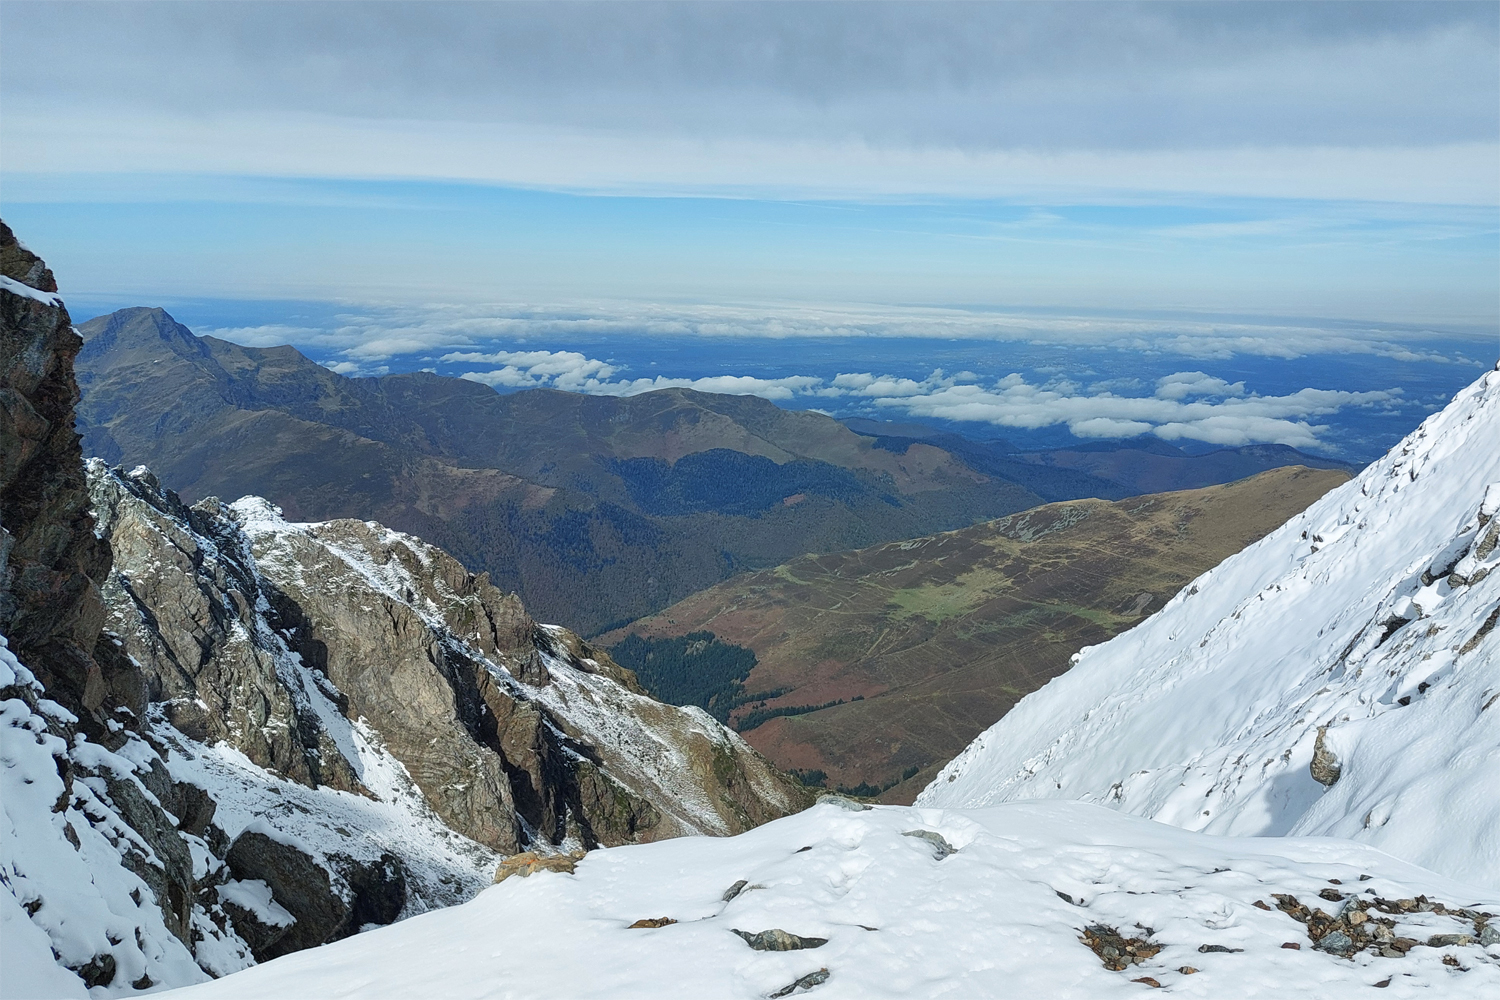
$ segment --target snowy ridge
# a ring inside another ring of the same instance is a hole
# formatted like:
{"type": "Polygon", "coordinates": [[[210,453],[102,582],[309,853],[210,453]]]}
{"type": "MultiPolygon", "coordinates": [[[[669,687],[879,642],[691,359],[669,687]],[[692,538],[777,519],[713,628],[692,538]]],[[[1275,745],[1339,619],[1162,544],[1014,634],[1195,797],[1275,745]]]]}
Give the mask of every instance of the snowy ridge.
{"type": "Polygon", "coordinates": [[[1175,994],[1206,998],[1366,997],[1374,984],[1390,989],[1381,996],[1480,998],[1500,992],[1500,946],[1478,947],[1469,919],[1417,908],[1394,919],[1394,932],[1422,943],[1397,959],[1362,951],[1347,959],[1315,949],[1303,926],[1276,906],[1279,893],[1336,911],[1355,900],[1416,899],[1500,912],[1500,896],[1455,883],[1362,845],[1327,839],[1238,839],[1195,834],[1082,803],[1035,801],[967,811],[827,803],[732,838],[690,838],[590,852],[572,875],[545,872],[496,884],[474,900],[171,994],[187,1000],[319,997],[574,1000],[657,997],[750,1000],[812,992],[818,1000],[872,1000],[921,997],[1139,998],[1146,976],[1175,994]],[[1080,939],[1083,928],[1103,925],[1146,937],[1156,951],[1125,971],[1111,971],[1080,939]],[[797,951],[757,951],[737,933],[779,929],[812,941],[797,951]],[[1444,933],[1464,937],[1468,944],[1432,947],[1425,944],[1444,933]],[[671,920],[667,926],[631,928],[643,918],[671,920]]]}
{"type": "Polygon", "coordinates": [[[1378,462],[1273,533],[1199,578],[1145,623],[1105,644],[1081,651],[1072,670],[1026,698],[943,770],[917,801],[921,806],[974,807],[1021,799],[1078,798],[1192,830],[1231,835],[1321,835],[1353,838],[1448,875],[1500,887],[1500,579],[1500,371],[1485,374],[1378,462]]]}

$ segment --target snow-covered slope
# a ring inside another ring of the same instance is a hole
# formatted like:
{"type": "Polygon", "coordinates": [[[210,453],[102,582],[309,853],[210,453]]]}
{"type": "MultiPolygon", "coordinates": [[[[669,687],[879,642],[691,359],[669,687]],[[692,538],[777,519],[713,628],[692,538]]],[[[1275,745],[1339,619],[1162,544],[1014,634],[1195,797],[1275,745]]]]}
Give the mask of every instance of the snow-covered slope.
{"type": "Polygon", "coordinates": [[[1069,672],[1028,697],[952,762],[920,796],[919,806],[976,807],[1023,799],[1054,798],[1090,801],[1192,830],[1240,836],[1321,835],[1354,838],[1453,877],[1500,888],[1500,545],[1500,372],[1491,370],[1379,461],[1278,530],[1199,578],[1148,621],[1108,643],[1082,651],[1069,672]]]}
{"type": "Polygon", "coordinates": [[[1147,977],[1176,994],[1197,997],[1365,997],[1373,985],[1386,985],[1386,996],[1486,997],[1500,994],[1500,944],[1476,945],[1473,906],[1500,913],[1500,894],[1476,892],[1361,845],[1315,838],[1247,840],[1194,834],[1078,802],[1017,803],[977,810],[847,807],[828,802],[731,839],[692,838],[591,852],[572,875],[545,873],[507,880],[466,903],[172,994],[184,998],[334,997],[563,1000],[659,998],[755,999],[812,993],[819,1000],[951,997],[1089,998],[1141,996],[1147,977]],[[1364,912],[1407,951],[1392,958],[1367,948],[1346,958],[1314,948],[1307,927],[1282,910],[1278,894],[1331,911],[1364,912]],[[1109,928],[1145,942],[1141,962],[1113,972],[1080,938],[1109,928]],[[776,928],[815,946],[785,951],[755,950],[737,931],[754,935],[776,928]],[[1425,946],[1444,933],[1471,943],[1425,946]],[[662,917],[677,922],[655,928],[630,925],[662,917]]]}
{"type": "MultiPolygon", "coordinates": [[[[155,891],[142,876],[156,858],[154,849],[132,828],[127,807],[115,801],[126,781],[139,796],[155,798],[135,776],[137,752],[148,749],[139,739],[127,740],[116,755],[79,735],[73,743],[50,730],[77,721],[70,712],[45,697],[34,675],[16,660],[0,636],[0,688],[8,695],[0,704],[0,924],[0,997],[88,997],[87,987],[106,984],[118,977],[122,986],[190,983],[208,979],[184,943],[167,925],[155,891]]],[[[190,921],[205,936],[204,952],[222,952],[226,973],[249,964],[232,958],[247,951],[232,933],[224,934],[202,906],[193,906],[190,921]]]]}

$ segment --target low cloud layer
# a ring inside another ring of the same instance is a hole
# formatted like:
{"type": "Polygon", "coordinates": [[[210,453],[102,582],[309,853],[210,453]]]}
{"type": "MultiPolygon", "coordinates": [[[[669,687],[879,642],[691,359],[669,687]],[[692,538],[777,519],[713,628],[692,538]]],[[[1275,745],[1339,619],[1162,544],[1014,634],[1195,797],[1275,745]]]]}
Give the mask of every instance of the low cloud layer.
{"type": "Polygon", "coordinates": [[[1149,433],[1166,440],[1191,440],[1226,446],[1273,442],[1301,448],[1321,448],[1320,434],[1328,428],[1310,421],[1352,406],[1394,405],[1401,397],[1400,389],[1356,392],[1307,388],[1279,397],[1247,393],[1242,382],[1232,385],[1201,372],[1181,372],[1162,378],[1150,396],[1123,396],[1107,391],[1091,394],[1078,384],[1064,381],[1035,386],[1015,373],[988,387],[935,373],[922,383],[863,375],[841,376],[856,394],[872,395],[880,407],[907,415],[1031,430],[1065,424],[1071,433],[1081,438],[1125,438],[1149,433]],[[870,384],[858,389],[854,384],[867,378],[870,384]]]}
{"type": "Polygon", "coordinates": [[[513,344],[536,340],[564,341],[603,336],[690,336],[720,338],[919,338],[1095,348],[1221,361],[1237,356],[1285,359],[1328,354],[1368,355],[1399,361],[1467,361],[1429,346],[1439,335],[1431,331],[1348,324],[1205,319],[1188,316],[1149,318],[1046,314],[931,308],[766,305],[753,307],[616,302],[584,307],[431,305],[381,307],[338,315],[322,327],[265,326],[200,329],[201,333],[256,347],[290,342],[339,354],[342,360],[370,371],[393,357],[451,355],[454,360],[482,362],[529,372],[529,367],[487,348],[498,340],[513,344]]]}
{"type": "Polygon", "coordinates": [[[527,351],[486,354],[455,352],[440,359],[450,363],[492,361],[505,364],[499,369],[468,372],[461,377],[500,388],[551,387],[590,394],[624,396],[676,386],[717,393],[753,395],[783,402],[797,397],[870,403],[878,413],[1033,430],[1063,425],[1079,438],[1129,438],[1149,433],[1167,441],[1189,440],[1224,446],[1272,443],[1315,449],[1326,446],[1319,436],[1329,428],[1313,421],[1349,407],[1389,407],[1401,401],[1401,389],[1356,392],[1307,388],[1287,395],[1265,396],[1248,391],[1243,382],[1231,383],[1200,371],[1182,371],[1158,379],[1150,394],[1127,395],[1062,379],[1036,385],[1015,373],[986,386],[971,371],[948,375],[938,369],[922,380],[870,373],[842,373],[829,380],[810,375],[768,379],[749,376],[613,379],[618,367],[576,352],[527,351]]]}
{"type": "Polygon", "coordinates": [[[598,395],[627,396],[664,388],[689,388],[704,392],[739,395],[754,395],[773,400],[786,400],[817,389],[824,380],[809,376],[774,378],[723,375],[692,378],[658,377],[612,380],[617,367],[576,352],[527,351],[490,353],[454,352],[439,359],[446,363],[500,362],[504,367],[487,371],[470,371],[463,378],[499,388],[529,388],[546,387],[598,395]]]}

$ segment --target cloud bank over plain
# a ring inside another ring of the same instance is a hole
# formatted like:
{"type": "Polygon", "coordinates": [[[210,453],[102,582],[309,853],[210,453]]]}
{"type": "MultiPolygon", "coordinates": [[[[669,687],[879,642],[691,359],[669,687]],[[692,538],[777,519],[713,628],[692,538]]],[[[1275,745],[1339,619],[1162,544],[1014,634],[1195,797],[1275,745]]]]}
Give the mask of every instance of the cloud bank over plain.
{"type": "Polygon", "coordinates": [[[1400,402],[1401,389],[1356,392],[1307,388],[1284,396],[1263,396],[1199,371],[1182,371],[1160,378],[1150,395],[1121,395],[1101,383],[1087,386],[1062,378],[1038,385],[1016,372],[986,386],[970,371],[950,376],[936,369],[924,380],[869,373],[840,373],[830,380],[812,376],[771,378],[720,375],[693,379],[663,377],[614,379],[617,367],[577,352],[543,350],[493,353],[454,352],[439,359],[451,363],[500,362],[504,368],[466,372],[462,378],[505,389],[548,387],[597,395],[627,396],[674,387],[716,393],[760,396],[778,402],[805,396],[823,400],[846,398],[868,401],[887,414],[1033,430],[1064,425],[1078,438],[1128,438],[1150,433],[1167,441],[1190,440],[1225,446],[1276,443],[1301,448],[1323,448],[1319,434],[1328,427],[1309,422],[1349,407],[1389,406],[1400,402]]]}

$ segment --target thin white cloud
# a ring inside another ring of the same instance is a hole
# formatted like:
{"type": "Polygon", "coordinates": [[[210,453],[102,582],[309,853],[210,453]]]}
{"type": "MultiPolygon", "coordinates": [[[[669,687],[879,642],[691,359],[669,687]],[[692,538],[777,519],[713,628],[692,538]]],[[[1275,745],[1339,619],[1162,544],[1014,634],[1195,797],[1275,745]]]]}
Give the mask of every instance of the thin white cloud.
{"type": "Polygon", "coordinates": [[[720,375],[695,378],[675,378],[663,377],[610,380],[617,367],[575,352],[530,351],[526,352],[498,352],[488,355],[462,352],[446,355],[441,360],[451,362],[484,360],[514,362],[496,370],[467,372],[461,378],[497,387],[526,388],[547,386],[568,391],[597,395],[628,396],[665,388],[689,388],[704,392],[737,395],[754,395],[773,400],[788,400],[797,395],[816,391],[824,380],[810,376],[795,376],[769,379],[751,376],[720,375]]]}
{"type": "Polygon", "coordinates": [[[8,173],[77,173],[103,163],[124,172],[176,171],[285,177],[442,179],[599,194],[739,196],[860,201],[910,197],[1086,199],[1107,202],[1213,196],[1492,206],[1496,199],[1493,165],[1500,146],[1487,140],[1426,146],[1256,146],[1221,149],[1121,150],[971,150],[949,147],[880,148],[858,140],[805,139],[794,142],[620,134],[607,130],[442,122],[391,122],[292,114],[181,118],[154,114],[126,121],[48,105],[38,112],[7,112],[0,166],[8,173]]]}
{"type": "Polygon", "coordinates": [[[1424,343],[1435,336],[1425,331],[1301,321],[1206,319],[1179,315],[1154,318],[888,306],[771,304],[753,306],[603,302],[568,305],[450,304],[369,307],[340,316],[332,325],[322,329],[270,326],[201,331],[253,347],[289,342],[339,353],[347,359],[369,364],[404,355],[443,355],[447,359],[531,368],[513,359],[524,352],[494,349],[497,341],[511,345],[537,340],[565,340],[618,335],[785,339],[806,337],[871,338],[926,338],[1071,346],[1176,355],[1191,359],[1224,360],[1237,356],[1293,359],[1313,354],[1362,354],[1402,361],[1450,361],[1424,343]]]}
{"type": "Polygon", "coordinates": [[[603,384],[617,371],[617,367],[596,359],[590,359],[577,352],[534,350],[530,351],[470,352],[453,352],[443,355],[439,360],[452,363],[483,362],[504,364],[504,368],[485,373],[472,373],[464,377],[494,385],[515,386],[548,384],[567,391],[582,391],[582,386],[591,382],[603,384]]]}

